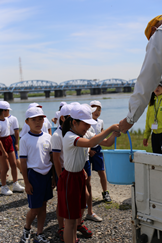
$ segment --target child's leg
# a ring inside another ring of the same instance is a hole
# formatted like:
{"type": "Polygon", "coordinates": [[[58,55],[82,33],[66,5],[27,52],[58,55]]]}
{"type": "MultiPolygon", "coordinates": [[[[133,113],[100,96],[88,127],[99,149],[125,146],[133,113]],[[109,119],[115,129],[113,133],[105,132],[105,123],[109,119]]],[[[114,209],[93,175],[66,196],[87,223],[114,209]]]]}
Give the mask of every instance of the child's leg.
{"type": "Polygon", "coordinates": [[[13,178],[13,182],[16,182],[18,180],[17,173],[16,161],[15,152],[13,151],[8,154],[9,156],[9,163],[11,167],[11,173],[13,178]]]}
{"type": "Polygon", "coordinates": [[[67,243],[75,243],[76,237],[76,227],[77,227],[76,223],[76,219],[65,219],[65,223],[64,234],[64,242],[67,243]]]}
{"type": "Polygon", "coordinates": [[[103,190],[103,192],[107,191],[107,183],[106,174],[104,170],[99,170],[98,173],[100,178],[100,182],[103,190]]]}
{"type": "Polygon", "coordinates": [[[43,201],[43,206],[41,207],[37,216],[37,235],[41,234],[43,231],[43,229],[46,217],[46,204],[48,203],[44,202],[43,201]]]}
{"type": "Polygon", "coordinates": [[[59,226],[59,230],[60,229],[64,227],[64,218],[59,216],[59,209],[58,208],[59,206],[57,202],[56,215],[57,213],[57,218],[59,226]]]}
{"type": "Polygon", "coordinates": [[[86,192],[86,197],[88,208],[88,214],[91,215],[93,214],[92,207],[92,196],[91,181],[91,177],[90,175],[86,181],[87,185],[86,185],[88,193],[88,195],[86,192]]]}
{"type": "Polygon", "coordinates": [[[1,176],[1,180],[2,186],[6,185],[6,179],[7,173],[9,169],[9,165],[8,161],[4,156],[0,156],[0,164],[1,176]]]}
{"type": "Polygon", "coordinates": [[[21,173],[21,164],[19,159],[16,159],[16,165],[17,167],[20,171],[21,173]]]}

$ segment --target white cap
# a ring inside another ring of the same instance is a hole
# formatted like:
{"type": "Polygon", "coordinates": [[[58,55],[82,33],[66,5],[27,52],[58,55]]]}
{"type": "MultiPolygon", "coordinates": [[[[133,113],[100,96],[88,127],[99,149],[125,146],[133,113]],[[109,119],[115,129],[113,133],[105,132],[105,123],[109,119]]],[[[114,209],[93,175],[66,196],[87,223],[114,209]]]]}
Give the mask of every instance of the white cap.
{"type": "Polygon", "coordinates": [[[94,100],[90,102],[90,106],[98,106],[102,108],[102,106],[100,102],[96,100],[94,100]]]}
{"type": "Polygon", "coordinates": [[[91,109],[92,113],[95,111],[96,111],[97,107],[91,107],[89,104],[85,103],[86,104],[82,104],[87,106],[91,109]]]}
{"type": "Polygon", "coordinates": [[[82,121],[88,124],[93,125],[91,124],[95,124],[97,123],[92,117],[92,112],[91,110],[88,106],[84,105],[73,105],[70,112],[70,116],[74,119],[77,119],[82,121]]]}
{"type": "Polygon", "coordinates": [[[80,103],[78,102],[73,102],[69,104],[73,105],[80,105],[80,103]]]}
{"type": "Polygon", "coordinates": [[[68,103],[61,101],[63,102],[61,102],[59,107],[61,107],[67,104],[68,103]]]}
{"type": "Polygon", "coordinates": [[[42,106],[37,103],[34,102],[34,103],[29,104],[28,109],[32,107],[38,107],[42,108],[42,106]]]}
{"type": "Polygon", "coordinates": [[[63,106],[60,111],[59,116],[59,117],[62,116],[66,116],[70,115],[70,110],[71,112],[72,105],[68,104],[67,104],[63,106]]]}
{"type": "Polygon", "coordinates": [[[46,117],[44,114],[43,110],[39,107],[33,107],[29,108],[26,112],[26,120],[28,118],[32,118],[40,116],[46,117]]]}
{"type": "Polygon", "coordinates": [[[10,108],[10,104],[6,101],[0,101],[0,109],[7,110],[13,110],[10,108]]]}

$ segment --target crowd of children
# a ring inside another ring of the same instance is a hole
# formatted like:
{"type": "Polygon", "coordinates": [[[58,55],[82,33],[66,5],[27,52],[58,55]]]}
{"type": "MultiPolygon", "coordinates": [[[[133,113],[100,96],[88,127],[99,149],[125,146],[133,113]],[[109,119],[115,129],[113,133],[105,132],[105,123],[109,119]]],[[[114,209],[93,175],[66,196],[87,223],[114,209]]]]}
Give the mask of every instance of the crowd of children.
{"type": "Polygon", "coordinates": [[[114,142],[116,137],[120,136],[119,126],[116,123],[105,130],[103,128],[103,121],[99,118],[102,106],[98,100],[90,101],[90,105],[76,102],[69,104],[61,101],[59,110],[53,119],[54,123],[57,124],[57,129],[51,137],[51,125],[44,113],[41,106],[36,103],[31,103],[26,112],[25,124],[20,134],[20,143],[19,141],[19,125],[17,119],[9,114],[10,106],[8,102],[4,101],[0,101],[0,159],[1,193],[5,195],[11,195],[12,193],[6,185],[6,176],[10,165],[13,178],[13,191],[26,191],[28,199],[29,210],[26,216],[26,223],[23,230],[23,234],[20,243],[30,242],[32,221],[37,217],[37,231],[34,237],[34,243],[48,243],[48,241],[43,233],[43,229],[46,216],[46,209],[47,201],[53,197],[53,188],[57,186],[58,201],[56,210],[58,222],[58,230],[56,234],[62,242],[69,243],[81,242],[77,237],[76,232],[79,231],[87,238],[92,237],[92,232],[83,224],[82,217],[87,204],[88,210],[87,219],[100,222],[103,219],[93,212],[92,205],[91,174],[91,163],[93,170],[97,171],[100,178],[101,185],[103,190],[102,194],[105,201],[110,203],[111,199],[107,187],[106,175],[104,169],[104,163],[100,145],[111,146],[114,142]],[[17,181],[17,170],[16,165],[20,170],[24,179],[25,188],[20,185],[17,181]],[[20,144],[19,161],[17,152],[19,148],[20,144]]]}

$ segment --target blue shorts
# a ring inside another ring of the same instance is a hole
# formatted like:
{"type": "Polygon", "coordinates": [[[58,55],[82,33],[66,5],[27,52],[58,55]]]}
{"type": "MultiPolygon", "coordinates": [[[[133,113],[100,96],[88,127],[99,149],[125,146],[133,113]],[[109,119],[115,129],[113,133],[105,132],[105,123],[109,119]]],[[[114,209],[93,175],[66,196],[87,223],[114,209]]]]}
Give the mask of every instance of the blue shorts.
{"type": "Polygon", "coordinates": [[[91,177],[91,165],[89,160],[87,161],[86,162],[84,168],[89,178],[90,175],[91,177]]]}
{"type": "Polygon", "coordinates": [[[90,149],[96,151],[96,153],[93,157],[89,157],[90,163],[92,163],[92,170],[97,171],[104,171],[104,167],[103,154],[99,151],[101,150],[101,146],[100,145],[94,148],[92,148],[90,149]]]}
{"type": "Polygon", "coordinates": [[[16,140],[14,135],[11,135],[13,145],[15,153],[16,159],[18,159],[18,152],[16,151],[15,144],[15,140],[16,140]]]}
{"type": "Polygon", "coordinates": [[[51,171],[50,171],[45,175],[43,175],[37,172],[30,168],[29,170],[28,168],[28,179],[30,183],[33,187],[33,195],[28,195],[27,193],[28,198],[29,208],[39,208],[43,206],[43,202],[47,201],[53,197],[53,193],[51,179],[51,171]]]}

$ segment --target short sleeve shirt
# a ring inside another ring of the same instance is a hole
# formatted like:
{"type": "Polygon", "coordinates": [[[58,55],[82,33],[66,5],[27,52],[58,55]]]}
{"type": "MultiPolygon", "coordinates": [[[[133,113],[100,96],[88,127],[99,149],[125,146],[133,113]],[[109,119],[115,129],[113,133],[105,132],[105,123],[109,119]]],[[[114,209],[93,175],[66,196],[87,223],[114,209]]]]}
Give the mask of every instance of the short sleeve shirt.
{"type": "Polygon", "coordinates": [[[14,135],[15,134],[15,130],[18,130],[19,128],[19,124],[17,118],[14,116],[11,115],[7,118],[9,119],[10,129],[10,135],[14,135]]]}
{"type": "Polygon", "coordinates": [[[103,128],[103,120],[99,119],[96,120],[97,122],[98,123],[91,125],[94,129],[96,134],[102,133],[101,132],[101,131],[103,128]]]}
{"type": "Polygon", "coordinates": [[[52,152],[56,152],[60,153],[60,157],[61,167],[64,168],[64,162],[63,147],[63,143],[62,138],[63,140],[62,131],[62,130],[60,126],[59,126],[55,132],[53,134],[51,138],[52,152]]]}
{"type": "Polygon", "coordinates": [[[78,147],[77,146],[77,142],[80,138],[79,136],[71,131],[68,131],[63,138],[63,144],[64,162],[64,168],[68,171],[73,172],[77,172],[81,171],[84,167],[86,160],[88,148],[78,147]]]}
{"type": "Polygon", "coordinates": [[[44,175],[48,173],[52,166],[52,162],[50,160],[50,153],[52,152],[51,145],[51,135],[47,133],[42,132],[41,134],[34,134],[29,131],[29,132],[24,135],[20,140],[20,150],[19,155],[20,153],[20,158],[26,158],[27,160],[27,168],[31,168],[35,171],[39,173],[44,175]]]}
{"type": "Polygon", "coordinates": [[[8,118],[7,117],[3,120],[4,121],[0,120],[0,137],[6,137],[10,135],[10,126],[8,118]]]}

